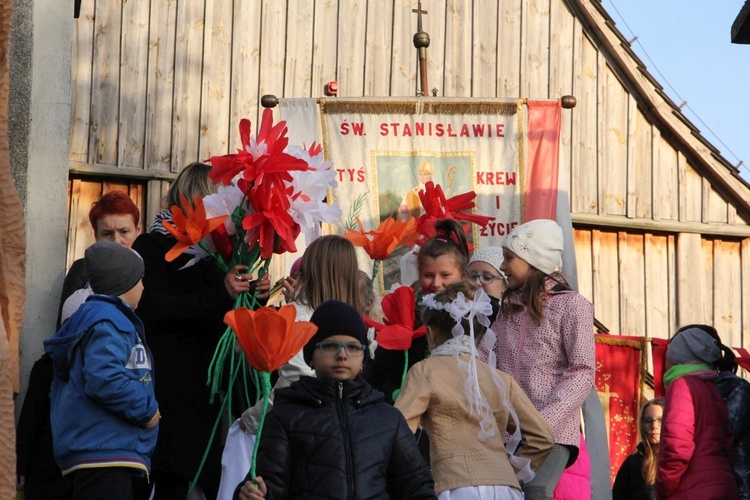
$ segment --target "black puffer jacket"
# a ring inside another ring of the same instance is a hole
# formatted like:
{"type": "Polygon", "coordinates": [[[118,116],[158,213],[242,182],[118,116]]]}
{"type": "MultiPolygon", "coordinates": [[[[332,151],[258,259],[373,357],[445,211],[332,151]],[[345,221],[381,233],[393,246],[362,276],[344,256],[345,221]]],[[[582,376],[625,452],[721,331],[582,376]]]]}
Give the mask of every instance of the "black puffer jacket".
{"type": "Polygon", "coordinates": [[[432,476],[420,454],[414,437],[400,412],[383,401],[383,394],[375,390],[360,377],[352,381],[323,380],[310,377],[303,377],[288,388],[276,391],[273,410],[266,417],[257,458],[257,474],[263,477],[268,487],[268,498],[384,499],[391,498],[416,499],[436,499],[432,476]]]}
{"type": "Polygon", "coordinates": [[[719,372],[716,382],[717,388],[728,409],[729,421],[734,431],[734,447],[733,468],[738,484],[741,500],[750,500],[750,383],[729,371],[719,372]]]}

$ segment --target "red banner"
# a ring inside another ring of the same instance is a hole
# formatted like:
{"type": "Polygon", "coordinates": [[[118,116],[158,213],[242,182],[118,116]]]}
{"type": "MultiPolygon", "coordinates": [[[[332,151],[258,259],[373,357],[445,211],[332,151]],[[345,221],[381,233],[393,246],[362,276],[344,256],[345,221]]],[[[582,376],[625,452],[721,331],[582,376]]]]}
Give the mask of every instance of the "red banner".
{"type": "Polygon", "coordinates": [[[643,383],[645,379],[646,365],[645,337],[603,335],[596,335],[596,387],[604,412],[609,438],[610,461],[612,482],[624,459],[634,451],[637,444],[637,420],[643,383]]]}

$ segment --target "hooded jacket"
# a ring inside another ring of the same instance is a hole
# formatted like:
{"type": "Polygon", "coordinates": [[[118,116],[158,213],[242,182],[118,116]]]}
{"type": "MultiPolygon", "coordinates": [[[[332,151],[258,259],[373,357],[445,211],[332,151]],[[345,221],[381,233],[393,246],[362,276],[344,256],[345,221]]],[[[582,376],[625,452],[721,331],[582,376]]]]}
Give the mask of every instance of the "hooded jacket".
{"type": "Polygon", "coordinates": [[[737,485],[731,468],[732,444],[732,433],[729,426],[727,409],[714,383],[716,373],[708,371],[696,371],[676,379],[668,386],[660,441],[657,478],[655,487],[656,497],[662,499],[686,499],[713,498],[734,499],[739,498],[737,485]]]}
{"type": "Polygon", "coordinates": [[[156,442],[158,426],[150,429],[142,428],[158,411],[152,379],[152,357],[144,342],[143,325],[131,308],[118,297],[93,294],[52,338],[44,342],[45,350],[52,358],[54,374],[51,390],[51,418],[54,454],[62,472],[66,474],[83,467],[132,467],[149,472],[151,458],[156,442]]]}
{"type": "Polygon", "coordinates": [[[256,473],[264,479],[268,488],[268,498],[385,499],[389,498],[436,499],[431,474],[420,454],[414,437],[400,412],[383,401],[383,394],[375,390],[359,377],[351,382],[303,377],[287,388],[276,391],[275,404],[272,411],[268,413],[260,439],[256,473]]]}

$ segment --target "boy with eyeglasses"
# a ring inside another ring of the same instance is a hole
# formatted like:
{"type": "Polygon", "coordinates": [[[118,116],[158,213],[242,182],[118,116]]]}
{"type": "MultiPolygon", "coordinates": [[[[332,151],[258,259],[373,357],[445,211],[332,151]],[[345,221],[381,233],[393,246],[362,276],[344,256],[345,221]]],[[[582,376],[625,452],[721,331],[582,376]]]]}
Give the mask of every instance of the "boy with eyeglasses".
{"type": "Polygon", "coordinates": [[[274,408],[267,414],[260,439],[255,478],[248,477],[237,489],[234,497],[243,500],[255,498],[386,498],[436,499],[431,474],[418,449],[416,441],[400,412],[384,402],[384,396],[362,379],[361,374],[369,350],[367,330],[360,314],[348,304],[337,301],[327,301],[317,308],[310,319],[319,329],[303,350],[305,361],[313,367],[316,377],[302,377],[289,387],[276,392],[274,408]]]}

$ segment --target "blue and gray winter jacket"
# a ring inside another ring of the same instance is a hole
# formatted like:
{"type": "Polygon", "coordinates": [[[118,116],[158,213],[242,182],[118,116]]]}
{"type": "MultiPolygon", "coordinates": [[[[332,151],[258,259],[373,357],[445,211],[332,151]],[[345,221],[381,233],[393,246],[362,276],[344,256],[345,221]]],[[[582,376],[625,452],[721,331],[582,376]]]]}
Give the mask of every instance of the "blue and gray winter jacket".
{"type": "Polygon", "coordinates": [[[143,425],[149,422],[158,410],[152,378],[152,356],[145,344],[143,324],[130,307],[118,297],[93,294],[52,338],[44,342],[45,350],[53,359],[54,377],[51,389],[51,420],[54,455],[64,475],[80,468],[97,467],[132,467],[149,472],[150,460],[156,444],[158,428],[144,429],[143,425]]]}

